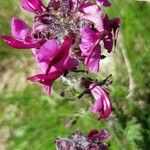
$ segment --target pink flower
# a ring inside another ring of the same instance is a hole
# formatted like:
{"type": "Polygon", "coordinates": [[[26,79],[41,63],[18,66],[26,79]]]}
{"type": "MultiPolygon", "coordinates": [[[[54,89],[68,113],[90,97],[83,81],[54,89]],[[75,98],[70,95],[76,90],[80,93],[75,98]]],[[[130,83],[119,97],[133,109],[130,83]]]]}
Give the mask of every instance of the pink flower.
{"type": "Polygon", "coordinates": [[[90,90],[96,101],[95,102],[93,106],[92,107],[92,112],[95,113],[100,113],[100,117],[98,119],[104,118],[108,118],[111,113],[111,107],[112,109],[111,102],[109,97],[109,93],[106,90],[94,83],[92,83],[89,87],[90,90]]]}
{"type": "MultiPolygon", "coordinates": [[[[81,10],[82,10],[83,14],[84,12],[83,19],[87,20],[93,23],[94,23],[94,27],[101,33],[101,32],[105,32],[105,37],[103,37],[103,40],[105,49],[107,49],[109,53],[112,51],[113,45],[116,45],[116,42],[119,28],[121,23],[119,18],[117,18],[110,20],[107,15],[104,15],[103,11],[96,5],[91,3],[87,3],[83,5],[81,10]]],[[[104,4],[102,5],[108,6],[109,2],[106,0],[103,1],[101,0],[98,1],[104,4]]]]}
{"type": "Polygon", "coordinates": [[[40,42],[39,41],[32,38],[31,34],[31,30],[26,23],[22,20],[16,17],[15,16],[12,20],[11,25],[11,30],[12,36],[1,36],[1,39],[5,42],[10,46],[15,48],[22,49],[36,48],[40,46],[40,42]]]}
{"type": "Polygon", "coordinates": [[[21,0],[21,5],[23,9],[27,11],[36,13],[40,13],[44,12],[45,8],[42,2],[42,0],[21,0]]]}
{"type": "Polygon", "coordinates": [[[99,32],[94,31],[89,27],[84,27],[80,29],[80,34],[82,38],[81,39],[81,44],[79,46],[81,50],[81,54],[84,58],[84,63],[88,68],[91,71],[97,73],[99,70],[99,65],[101,54],[101,48],[99,43],[100,41],[103,37],[104,33],[102,31],[101,33],[99,32]]]}
{"type": "Polygon", "coordinates": [[[70,48],[74,41],[74,38],[70,36],[69,36],[65,38],[64,41],[60,47],[59,44],[57,40],[50,40],[48,41],[40,48],[35,57],[41,66],[42,68],[41,67],[42,71],[44,68],[45,70],[44,74],[43,72],[28,78],[30,80],[34,82],[38,82],[42,84],[46,90],[47,94],[50,94],[51,90],[51,87],[54,81],[70,69],[74,68],[78,65],[78,61],[70,56],[69,53],[70,48]],[[43,62],[46,65],[44,66],[43,67],[43,62]]]}

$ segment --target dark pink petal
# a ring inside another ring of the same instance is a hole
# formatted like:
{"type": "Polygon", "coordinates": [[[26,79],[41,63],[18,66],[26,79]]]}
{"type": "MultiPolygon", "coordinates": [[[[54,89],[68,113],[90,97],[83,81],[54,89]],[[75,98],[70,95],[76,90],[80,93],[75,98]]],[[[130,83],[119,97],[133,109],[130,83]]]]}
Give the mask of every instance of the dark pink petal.
{"type": "Polygon", "coordinates": [[[93,137],[94,135],[99,133],[99,131],[95,129],[92,129],[88,134],[87,136],[89,139],[93,137]]]}
{"type": "Polygon", "coordinates": [[[74,43],[75,41],[75,39],[73,35],[69,35],[64,38],[64,42],[62,44],[60,48],[61,50],[62,55],[63,53],[67,53],[68,54],[71,47],[74,43]]]}
{"type": "Polygon", "coordinates": [[[87,27],[83,27],[82,29],[81,27],[80,33],[82,37],[81,42],[81,44],[79,46],[81,50],[81,55],[82,55],[84,59],[84,63],[89,69],[90,70],[96,73],[99,71],[99,64],[101,53],[101,49],[99,43],[99,42],[101,38],[101,37],[100,33],[94,31],[93,32],[91,28],[87,27]]]}
{"type": "Polygon", "coordinates": [[[48,72],[52,66],[57,66],[57,69],[58,67],[61,71],[62,69],[64,70],[62,66],[62,62],[63,64],[64,62],[65,61],[68,56],[69,58],[69,52],[70,48],[74,42],[74,38],[71,36],[66,36],[64,39],[64,41],[61,46],[58,50],[58,51],[54,57],[50,60],[48,66],[49,64],[47,71],[45,72],[48,72]]]}
{"type": "Polygon", "coordinates": [[[23,9],[30,12],[34,12],[34,13],[38,12],[42,13],[44,11],[44,7],[41,0],[21,0],[21,5],[23,9]]]}
{"type": "Polygon", "coordinates": [[[82,8],[82,9],[84,13],[83,19],[93,22],[95,25],[95,27],[99,32],[104,31],[103,23],[104,13],[102,11],[98,6],[93,4],[94,5],[89,5],[82,8]]]}
{"type": "Polygon", "coordinates": [[[110,34],[105,37],[104,40],[103,39],[105,50],[106,48],[109,54],[112,50],[113,48],[113,37],[111,32],[110,34]]]}
{"type": "Polygon", "coordinates": [[[31,12],[35,12],[35,10],[28,5],[27,0],[21,0],[21,7],[25,10],[31,12]]]}
{"type": "Polygon", "coordinates": [[[102,5],[106,7],[110,7],[111,6],[111,2],[110,4],[109,0],[96,0],[96,2],[100,7],[102,5]]]}
{"type": "Polygon", "coordinates": [[[0,38],[6,43],[10,46],[14,48],[23,49],[35,48],[40,46],[40,43],[38,41],[34,41],[29,43],[23,42],[25,41],[20,41],[14,38],[15,37],[7,36],[1,36],[0,38]]]}
{"type": "Polygon", "coordinates": [[[108,134],[107,130],[101,130],[97,133],[99,134],[97,135],[100,140],[105,140],[109,138],[109,134],[108,134]]]}
{"type": "Polygon", "coordinates": [[[76,59],[72,58],[69,56],[64,56],[64,57],[60,59],[57,63],[53,64],[53,66],[51,66],[50,71],[51,73],[52,70],[56,70],[60,72],[62,72],[62,74],[69,70],[74,68],[79,65],[78,61],[76,59]]]}
{"type": "Polygon", "coordinates": [[[104,140],[108,139],[109,138],[109,134],[108,134],[107,130],[101,130],[99,131],[97,130],[93,130],[89,132],[91,133],[88,134],[88,138],[93,141],[97,140],[97,139],[101,141],[104,140]]]}
{"type": "Polygon", "coordinates": [[[111,103],[108,93],[105,91],[107,90],[105,90],[99,86],[95,84],[91,84],[90,87],[91,92],[94,97],[96,101],[93,106],[92,108],[92,112],[96,113],[99,112],[100,114],[100,118],[98,119],[104,118],[108,118],[111,113],[111,103]]]}
{"type": "Polygon", "coordinates": [[[38,82],[42,84],[43,88],[43,89],[47,95],[50,95],[51,93],[51,88],[53,81],[53,80],[46,81],[44,77],[46,76],[43,74],[37,74],[39,75],[35,75],[27,78],[27,79],[32,81],[33,82],[38,82]]]}
{"type": "Polygon", "coordinates": [[[68,69],[66,70],[72,69],[79,65],[79,62],[75,59],[68,56],[65,60],[63,64],[64,68],[68,69]]]}
{"type": "Polygon", "coordinates": [[[11,31],[13,36],[18,39],[23,40],[28,36],[30,35],[30,29],[26,23],[22,20],[16,17],[15,16],[12,20],[11,25],[11,31]]]}
{"type": "Polygon", "coordinates": [[[45,92],[49,95],[50,95],[51,91],[51,87],[54,81],[63,74],[63,72],[56,70],[58,69],[52,68],[50,72],[48,73],[50,74],[45,75],[47,74],[39,74],[26,78],[29,80],[33,82],[37,82],[41,83],[45,92]]]}
{"type": "Polygon", "coordinates": [[[97,32],[91,31],[93,30],[89,27],[84,27],[80,29],[80,34],[82,38],[81,41],[80,48],[82,52],[82,55],[87,56],[90,51],[99,43],[100,37],[99,33],[97,32]]]}
{"type": "Polygon", "coordinates": [[[45,75],[47,74],[39,74],[29,77],[28,76],[28,80],[31,80],[33,82],[38,82],[43,84],[48,85],[50,84],[60,76],[62,75],[62,72],[59,71],[55,69],[52,69],[51,73],[50,71],[49,74],[45,75]]]}
{"type": "Polygon", "coordinates": [[[58,55],[58,54],[60,51],[59,47],[58,42],[57,40],[50,40],[46,42],[40,49],[38,55],[37,53],[37,58],[39,62],[47,62],[47,64],[50,60],[51,59],[58,55]]]}
{"type": "Polygon", "coordinates": [[[91,51],[91,55],[89,57],[85,57],[84,63],[88,68],[89,70],[95,73],[99,72],[99,67],[101,52],[101,48],[99,44],[97,45],[96,45],[94,49],[91,51]]]}

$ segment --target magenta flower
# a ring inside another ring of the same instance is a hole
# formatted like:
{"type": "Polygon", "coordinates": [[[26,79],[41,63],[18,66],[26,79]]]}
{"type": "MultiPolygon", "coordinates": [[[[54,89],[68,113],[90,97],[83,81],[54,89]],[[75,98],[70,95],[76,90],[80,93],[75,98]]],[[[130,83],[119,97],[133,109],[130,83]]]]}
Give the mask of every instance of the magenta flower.
{"type": "Polygon", "coordinates": [[[102,37],[103,37],[103,33],[100,34],[99,32],[93,31],[92,30],[90,27],[84,27],[80,29],[80,34],[82,38],[81,40],[81,44],[79,45],[82,53],[81,54],[83,58],[84,56],[84,64],[88,67],[90,71],[97,73],[99,70],[99,65],[101,54],[101,48],[99,43],[102,37]]]}
{"type": "Polygon", "coordinates": [[[104,45],[104,48],[108,50],[109,54],[112,51],[113,47],[113,45],[116,45],[116,43],[118,32],[120,25],[120,19],[118,18],[111,20],[110,21],[106,14],[106,17],[104,14],[97,5],[95,5],[91,3],[87,3],[83,5],[81,10],[84,13],[83,18],[86,20],[91,21],[96,29],[96,30],[93,28],[88,27],[90,26],[82,27],[80,30],[81,39],[81,43],[79,46],[81,51],[81,55],[84,59],[84,63],[88,68],[91,71],[97,73],[99,70],[99,66],[101,55],[101,50],[100,41],[103,41],[104,45]]]}
{"type": "Polygon", "coordinates": [[[89,136],[85,136],[79,131],[77,131],[69,136],[68,138],[57,138],[55,142],[56,148],[58,150],[106,150],[108,149],[108,145],[102,141],[107,140],[109,136],[106,130],[99,130],[101,131],[96,130],[92,130],[88,135],[89,136]]]}
{"type": "Polygon", "coordinates": [[[1,36],[1,39],[6,42],[9,46],[20,49],[34,48],[38,48],[40,45],[40,41],[33,39],[31,35],[31,30],[26,23],[22,20],[18,18],[14,17],[12,20],[11,25],[11,30],[12,36],[1,36]]]}
{"type": "MultiPolygon", "coordinates": [[[[31,28],[22,20],[16,17],[12,19],[11,28],[12,36],[2,36],[1,39],[6,42],[9,46],[20,49],[28,49],[32,48],[32,51],[36,61],[40,69],[39,73],[34,76],[27,78],[32,81],[41,83],[45,90],[50,94],[52,83],[58,78],[70,70],[75,68],[79,62],[83,63],[89,70],[95,73],[98,73],[99,69],[102,50],[101,49],[101,42],[105,43],[104,44],[104,48],[111,52],[113,47],[116,43],[118,32],[120,25],[120,19],[114,19],[110,20],[104,13],[101,8],[101,6],[110,6],[110,2],[107,0],[97,0],[95,4],[86,0],[53,0],[49,1],[48,5],[45,7],[42,0],[21,0],[21,7],[26,11],[34,13],[34,20],[33,24],[31,28]]],[[[103,100],[102,104],[105,104],[107,102],[103,100]]],[[[102,111],[103,107],[98,108],[102,111]]]]}
{"type": "Polygon", "coordinates": [[[111,107],[112,109],[111,102],[111,101],[109,97],[109,93],[106,90],[94,83],[92,83],[89,87],[90,90],[96,101],[95,102],[91,109],[93,113],[100,113],[100,117],[98,119],[104,118],[108,118],[111,113],[111,107]]]}
{"type": "Polygon", "coordinates": [[[43,13],[45,9],[44,4],[43,6],[42,0],[21,0],[21,5],[23,9],[30,12],[39,13],[43,13]]]}
{"type": "Polygon", "coordinates": [[[40,49],[36,55],[37,61],[39,62],[39,66],[42,63],[48,64],[43,68],[43,64],[41,70],[45,69],[45,70],[44,74],[43,72],[28,78],[30,80],[34,82],[38,82],[42,84],[46,90],[47,94],[50,94],[51,90],[51,87],[54,81],[70,69],[74,68],[78,65],[78,61],[70,56],[69,51],[71,46],[74,42],[74,38],[71,36],[67,36],[61,46],[60,47],[57,40],[50,40],[45,43],[40,49]]]}

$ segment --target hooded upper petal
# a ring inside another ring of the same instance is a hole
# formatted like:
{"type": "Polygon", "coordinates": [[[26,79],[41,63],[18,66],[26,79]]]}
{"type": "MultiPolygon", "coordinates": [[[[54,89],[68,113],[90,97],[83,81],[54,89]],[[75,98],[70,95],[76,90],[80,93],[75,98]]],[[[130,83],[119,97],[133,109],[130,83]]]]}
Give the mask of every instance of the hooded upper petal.
{"type": "Polygon", "coordinates": [[[95,24],[95,28],[100,32],[104,30],[103,23],[104,14],[97,5],[91,4],[87,5],[86,5],[82,7],[82,10],[84,14],[83,18],[86,20],[90,21],[95,24]]]}
{"type": "Polygon", "coordinates": [[[38,12],[42,13],[44,10],[44,5],[42,4],[42,0],[21,0],[21,5],[23,9],[30,12],[34,12],[34,13],[38,12]]]}
{"type": "Polygon", "coordinates": [[[96,73],[99,71],[99,64],[101,53],[101,49],[99,43],[101,35],[98,32],[92,31],[93,30],[89,27],[84,27],[80,29],[80,33],[82,37],[81,40],[81,44],[79,45],[82,53],[81,54],[84,58],[84,63],[89,69],[90,70],[96,73]]]}
{"type": "Polygon", "coordinates": [[[31,31],[28,25],[22,20],[16,17],[14,17],[11,22],[11,29],[12,35],[16,38],[20,40],[26,40],[24,39],[28,36],[30,36],[31,31]]]}
{"type": "Polygon", "coordinates": [[[33,37],[31,35],[31,30],[27,24],[22,20],[16,17],[14,17],[11,22],[11,28],[12,36],[9,36],[5,35],[0,37],[0,38],[10,46],[14,48],[22,49],[39,48],[40,45],[41,47],[42,42],[38,41],[40,40],[33,39],[33,37]]]}
{"type": "Polygon", "coordinates": [[[110,7],[111,6],[111,2],[110,4],[109,0],[96,0],[97,5],[101,6],[102,5],[106,7],[110,7]]]}
{"type": "Polygon", "coordinates": [[[101,87],[97,85],[94,83],[93,82],[90,86],[90,88],[91,92],[95,99],[96,100],[92,108],[92,112],[97,113],[97,112],[101,113],[100,116],[100,118],[108,118],[111,112],[111,103],[108,92],[101,87]]]}

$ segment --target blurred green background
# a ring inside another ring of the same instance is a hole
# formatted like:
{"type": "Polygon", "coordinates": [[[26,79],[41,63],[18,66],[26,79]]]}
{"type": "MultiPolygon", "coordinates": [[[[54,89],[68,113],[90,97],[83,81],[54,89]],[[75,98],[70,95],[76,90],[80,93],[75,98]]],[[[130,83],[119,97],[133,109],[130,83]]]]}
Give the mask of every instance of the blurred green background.
{"type": "MultiPolygon", "coordinates": [[[[149,82],[150,78],[150,41],[150,3],[148,2],[129,0],[110,0],[112,3],[112,7],[105,10],[111,18],[116,17],[120,17],[122,21],[122,24],[117,47],[114,53],[110,55],[102,63],[101,67],[102,73],[97,77],[101,79],[105,75],[113,74],[113,83],[111,87],[111,95],[113,106],[113,112],[110,118],[105,121],[96,121],[93,115],[88,111],[91,105],[91,100],[87,97],[85,97],[81,100],[72,100],[71,96],[77,96],[79,93],[72,87],[67,86],[65,82],[61,85],[59,81],[55,83],[52,96],[48,97],[42,90],[38,84],[33,84],[26,80],[26,77],[37,72],[37,69],[30,51],[24,51],[12,49],[1,41],[0,42],[0,150],[55,150],[54,143],[57,136],[65,137],[77,129],[83,130],[84,134],[88,133],[90,129],[97,128],[95,129],[107,128],[112,137],[107,141],[110,145],[110,150],[148,150],[150,143],[150,94],[149,90],[150,86],[149,82]],[[66,97],[62,98],[59,94],[64,89],[69,93],[66,97]]],[[[5,34],[10,34],[10,24],[12,16],[18,16],[31,22],[33,16],[29,13],[22,11],[19,5],[19,0],[0,0],[0,35],[5,34]]]]}

